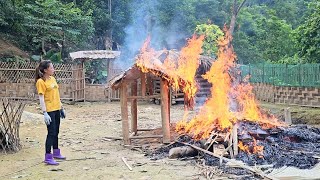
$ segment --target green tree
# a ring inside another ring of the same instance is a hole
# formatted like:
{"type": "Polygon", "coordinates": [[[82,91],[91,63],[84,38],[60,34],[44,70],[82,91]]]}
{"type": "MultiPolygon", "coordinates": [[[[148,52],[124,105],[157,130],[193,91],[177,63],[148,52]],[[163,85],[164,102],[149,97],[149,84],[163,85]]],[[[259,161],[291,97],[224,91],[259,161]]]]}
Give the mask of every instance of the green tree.
{"type": "Polygon", "coordinates": [[[296,31],[296,37],[298,42],[299,54],[303,58],[305,62],[313,62],[320,63],[320,49],[319,51],[320,45],[320,3],[318,2],[314,2],[316,3],[311,3],[309,7],[311,11],[311,15],[309,17],[305,22],[305,23],[299,26],[296,31]]]}
{"type": "Polygon", "coordinates": [[[262,58],[267,61],[274,62],[280,61],[282,58],[293,57],[296,51],[295,46],[296,48],[296,43],[294,37],[293,31],[291,25],[286,23],[286,21],[278,18],[273,10],[269,10],[267,16],[262,18],[258,20],[257,25],[258,30],[257,33],[257,45],[259,49],[262,53],[262,58]]]}
{"type": "Polygon", "coordinates": [[[206,55],[211,56],[216,56],[216,54],[218,50],[218,42],[224,35],[223,31],[216,25],[212,24],[201,24],[196,26],[195,32],[200,35],[205,35],[205,41],[203,44],[202,48],[204,53],[202,54],[206,55]]]}
{"type": "Polygon", "coordinates": [[[90,37],[93,32],[93,26],[90,12],[84,14],[80,9],[75,7],[73,3],[69,3],[65,4],[57,0],[38,0],[33,4],[25,4],[24,7],[26,14],[24,25],[28,33],[28,37],[32,39],[32,42],[36,49],[41,49],[41,51],[45,56],[47,49],[46,51],[47,46],[50,50],[51,49],[58,46],[58,53],[62,52],[66,56],[71,47],[77,46],[81,46],[81,43],[84,43],[90,37]]]}

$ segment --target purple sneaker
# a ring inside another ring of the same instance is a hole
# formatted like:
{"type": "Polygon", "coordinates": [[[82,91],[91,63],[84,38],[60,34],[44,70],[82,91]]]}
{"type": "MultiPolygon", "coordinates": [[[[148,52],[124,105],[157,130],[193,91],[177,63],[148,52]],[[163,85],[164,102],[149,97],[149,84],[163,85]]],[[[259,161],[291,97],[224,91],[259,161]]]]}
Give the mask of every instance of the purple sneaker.
{"type": "Polygon", "coordinates": [[[61,159],[65,160],[67,158],[63,156],[62,156],[60,152],[60,149],[53,149],[53,158],[57,159],[61,159]]]}
{"type": "Polygon", "coordinates": [[[47,153],[45,154],[45,158],[44,162],[48,165],[58,165],[60,164],[53,159],[53,155],[51,153],[47,153]]]}

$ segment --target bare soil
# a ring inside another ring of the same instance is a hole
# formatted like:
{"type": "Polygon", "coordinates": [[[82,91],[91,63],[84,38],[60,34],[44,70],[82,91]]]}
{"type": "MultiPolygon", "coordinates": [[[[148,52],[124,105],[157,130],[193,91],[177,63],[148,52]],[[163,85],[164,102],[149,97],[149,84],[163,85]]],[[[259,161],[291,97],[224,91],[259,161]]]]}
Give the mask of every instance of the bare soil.
{"type": "MultiPolygon", "coordinates": [[[[8,57],[21,56],[19,57],[27,58],[28,56],[28,54],[20,49],[15,45],[9,41],[4,39],[1,36],[0,38],[0,58],[3,57],[8,57]]],[[[0,35],[2,35],[1,33],[0,35]]]]}
{"type": "MultiPolygon", "coordinates": [[[[143,153],[124,147],[122,141],[112,141],[105,137],[109,136],[114,137],[118,137],[122,136],[121,127],[120,102],[114,102],[112,103],[82,103],[66,106],[67,118],[61,121],[60,136],[60,148],[68,160],[62,162],[57,166],[49,166],[42,163],[44,156],[44,146],[46,135],[46,127],[43,122],[43,118],[39,111],[37,104],[32,104],[27,106],[22,117],[22,123],[20,129],[20,135],[22,148],[19,152],[11,154],[0,154],[0,179],[10,179],[14,178],[25,179],[202,179],[199,170],[192,162],[166,159],[154,161],[147,157],[143,153]],[[121,159],[125,157],[133,170],[129,170],[121,159]]],[[[138,124],[140,128],[156,128],[161,127],[161,121],[160,106],[144,103],[139,106],[138,110],[139,120],[138,124]]],[[[177,121],[183,114],[183,105],[172,107],[172,121],[177,121]]]]}
{"type": "MultiPolygon", "coordinates": [[[[44,155],[44,144],[47,130],[40,112],[38,103],[30,104],[26,107],[21,120],[20,133],[22,148],[19,152],[6,154],[0,152],[0,179],[111,179],[206,179],[203,175],[203,170],[192,161],[171,160],[166,158],[161,160],[152,160],[144,155],[141,149],[156,147],[161,145],[157,139],[135,141],[133,145],[139,148],[132,148],[124,147],[122,141],[113,141],[106,137],[122,137],[121,127],[120,102],[104,103],[92,103],[86,102],[73,105],[65,105],[67,114],[67,118],[61,121],[60,136],[60,147],[63,154],[67,157],[67,161],[61,161],[59,166],[48,166],[43,163],[44,155]],[[125,157],[133,170],[129,170],[121,159],[125,157]]],[[[138,104],[138,128],[161,128],[161,119],[160,106],[144,102],[138,104]]],[[[295,107],[291,107],[294,122],[313,124],[319,124],[320,109],[295,107]]],[[[184,114],[183,105],[173,105],[171,108],[171,123],[181,120],[184,114]]],[[[262,107],[268,109],[272,112],[281,117],[285,105],[262,104],[262,107]]],[[[214,179],[229,179],[235,176],[230,175],[216,175],[214,179]]],[[[191,116],[196,112],[194,111],[189,114],[191,116]]]]}

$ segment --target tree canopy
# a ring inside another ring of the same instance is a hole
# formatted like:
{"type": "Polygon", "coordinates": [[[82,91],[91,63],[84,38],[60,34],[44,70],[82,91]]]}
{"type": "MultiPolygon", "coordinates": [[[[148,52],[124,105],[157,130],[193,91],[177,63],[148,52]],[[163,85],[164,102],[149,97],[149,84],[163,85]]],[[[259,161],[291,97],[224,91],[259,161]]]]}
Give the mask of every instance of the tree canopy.
{"type": "MultiPolygon", "coordinates": [[[[41,55],[56,61],[67,61],[69,52],[79,50],[102,49],[119,49],[123,51],[130,49],[135,53],[148,34],[152,36],[154,47],[160,49],[165,48],[169,49],[173,48],[178,49],[184,45],[187,38],[191,37],[194,33],[201,33],[207,36],[204,46],[204,53],[213,56],[216,49],[215,41],[221,34],[221,30],[225,24],[229,26],[232,19],[232,10],[242,4],[243,0],[152,0],[148,1],[136,0],[119,0],[115,1],[109,0],[104,1],[96,0],[9,0],[0,2],[0,33],[2,37],[14,43],[23,50],[27,52],[35,59],[41,55]],[[233,6],[236,1],[237,6],[233,6]]],[[[320,38],[320,3],[316,0],[251,0],[245,2],[238,13],[234,28],[233,39],[233,44],[239,63],[259,63],[264,62],[283,63],[320,62],[319,42],[320,38]]]]}

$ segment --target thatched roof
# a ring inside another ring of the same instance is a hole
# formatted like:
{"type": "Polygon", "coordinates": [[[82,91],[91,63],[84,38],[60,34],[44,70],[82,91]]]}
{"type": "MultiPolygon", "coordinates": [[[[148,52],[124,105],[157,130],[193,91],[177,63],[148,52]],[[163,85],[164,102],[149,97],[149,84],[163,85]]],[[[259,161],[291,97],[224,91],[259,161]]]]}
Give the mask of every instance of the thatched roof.
{"type": "Polygon", "coordinates": [[[101,50],[93,50],[91,51],[79,51],[70,53],[70,57],[74,60],[75,59],[112,59],[116,58],[120,56],[120,51],[101,50]]]}
{"type": "MultiPolygon", "coordinates": [[[[179,56],[179,52],[174,50],[163,50],[161,51],[157,51],[155,56],[152,61],[152,64],[146,64],[144,65],[147,69],[151,71],[156,72],[157,76],[161,78],[165,78],[170,79],[170,72],[167,72],[166,69],[161,69],[161,66],[165,59],[169,57],[174,62],[175,62],[177,66],[179,66],[178,61],[179,56]]],[[[134,80],[140,78],[141,71],[137,65],[136,63],[131,66],[131,67],[115,76],[108,82],[108,86],[112,87],[113,88],[118,88],[122,80],[130,80],[128,81],[134,80]]],[[[213,59],[205,56],[202,56],[198,59],[200,60],[200,64],[206,68],[210,68],[213,59]]],[[[183,77],[179,77],[179,81],[183,84],[187,83],[187,82],[183,77]]]]}

